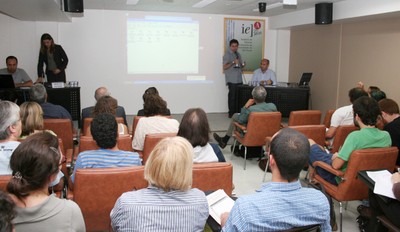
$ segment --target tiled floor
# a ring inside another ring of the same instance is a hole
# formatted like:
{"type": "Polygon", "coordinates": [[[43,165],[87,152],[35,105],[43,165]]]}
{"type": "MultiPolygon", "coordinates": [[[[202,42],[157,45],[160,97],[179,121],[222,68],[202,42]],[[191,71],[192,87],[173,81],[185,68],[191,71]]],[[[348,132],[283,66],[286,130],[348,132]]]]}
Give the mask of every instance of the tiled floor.
{"type": "MultiPolygon", "coordinates": [[[[243,158],[232,156],[230,150],[229,144],[225,149],[222,150],[227,161],[233,163],[233,178],[235,186],[235,192],[238,197],[248,194],[251,194],[263,184],[263,179],[264,173],[258,166],[257,159],[247,160],[247,165],[246,170],[243,170],[244,160],[243,158]]],[[[360,203],[360,201],[355,201],[351,202],[348,202],[347,210],[343,210],[343,232],[355,232],[359,231],[356,219],[358,215],[356,208],[360,203]]],[[[224,135],[229,125],[230,121],[226,114],[220,113],[210,113],[208,115],[211,131],[216,132],[220,135],[224,135]]],[[[338,226],[339,226],[339,206],[338,202],[334,202],[338,226]]],[[[266,182],[271,181],[271,173],[267,173],[266,178],[266,182]]],[[[180,121],[183,115],[173,115],[174,118],[180,121]]],[[[299,176],[304,179],[305,174],[304,170],[299,176]]],[[[128,117],[128,122],[132,123],[132,116],[128,117]]],[[[299,200],[301,200],[301,196],[299,196],[299,200]]]]}

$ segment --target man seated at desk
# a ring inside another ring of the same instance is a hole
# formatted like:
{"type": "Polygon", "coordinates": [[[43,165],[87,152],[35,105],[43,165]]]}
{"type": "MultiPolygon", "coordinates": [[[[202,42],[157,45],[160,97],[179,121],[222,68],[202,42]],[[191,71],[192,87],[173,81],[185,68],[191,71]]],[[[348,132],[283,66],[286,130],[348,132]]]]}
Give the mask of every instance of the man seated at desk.
{"type": "Polygon", "coordinates": [[[29,87],[33,85],[33,83],[31,79],[28,75],[24,69],[18,68],[18,59],[14,56],[8,56],[6,59],[6,64],[7,68],[0,69],[0,74],[11,74],[13,78],[15,85],[15,87],[29,87]]]}
{"type": "Polygon", "coordinates": [[[267,59],[262,59],[260,64],[260,68],[256,69],[253,74],[253,76],[251,82],[254,83],[258,83],[261,85],[276,85],[277,83],[275,72],[270,69],[268,69],[269,65],[269,60],[267,59]]]}

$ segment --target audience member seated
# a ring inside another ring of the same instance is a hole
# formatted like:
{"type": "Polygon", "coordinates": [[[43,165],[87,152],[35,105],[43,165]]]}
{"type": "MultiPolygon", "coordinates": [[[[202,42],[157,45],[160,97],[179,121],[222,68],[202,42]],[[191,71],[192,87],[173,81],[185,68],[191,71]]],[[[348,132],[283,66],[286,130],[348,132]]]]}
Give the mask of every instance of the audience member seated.
{"type": "MultiPolygon", "coordinates": [[[[144,93],[142,97],[143,98],[143,102],[145,102],[145,100],[146,96],[154,94],[159,96],[159,94],[158,90],[154,87],[149,87],[144,93]]],[[[144,111],[144,109],[140,109],[137,113],[137,116],[147,116],[144,111]]],[[[166,116],[170,116],[171,114],[169,109],[167,107],[166,111],[162,115],[166,116]]]]}
{"type": "Polygon", "coordinates": [[[392,146],[395,146],[399,148],[399,155],[397,159],[396,165],[400,165],[400,118],[399,107],[397,103],[393,100],[391,99],[383,99],[378,102],[381,111],[384,124],[385,124],[383,129],[388,132],[389,132],[391,138],[392,144],[392,146]]]}
{"type": "Polygon", "coordinates": [[[93,138],[96,142],[100,149],[98,150],[85,151],[80,153],[76,161],[73,173],[71,177],[72,183],[74,180],[74,176],[77,169],[84,168],[99,168],[116,167],[137,166],[141,166],[141,160],[138,154],[133,152],[119,150],[117,143],[118,131],[118,125],[114,116],[108,113],[104,113],[96,116],[93,120],[90,128],[93,138]]]}
{"type": "MultiPolygon", "coordinates": [[[[97,102],[101,97],[106,96],[111,96],[110,91],[109,93],[106,87],[99,87],[95,92],[94,97],[96,101],[97,102]]],[[[83,109],[82,108],[82,113],[81,117],[82,117],[81,125],[83,126],[84,119],[90,117],[94,117],[93,113],[94,107],[95,106],[90,106],[92,107],[87,107],[83,109]]],[[[127,125],[126,115],[124,107],[120,106],[117,106],[116,113],[116,117],[122,117],[124,120],[124,124],[127,125]]]]}
{"type": "Polygon", "coordinates": [[[117,201],[110,214],[112,228],[115,232],[126,231],[190,231],[203,231],[209,214],[208,204],[204,192],[197,189],[191,189],[192,182],[193,154],[193,149],[189,142],[183,138],[178,136],[161,140],[155,147],[145,165],[144,177],[149,183],[149,187],[135,191],[124,193],[117,201]]]}
{"type": "MultiPolygon", "coordinates": [[[[18,139],[22,140],[25,139],[30,135],[35,133],[42,132],[44,127],[43,122],[43,113],[42,109],[38,103],[34,102],[24,102],[20,107],[20,114],[22,125],[22,130],[21,137],[18,139]]],[[[53,186],[57,185],[60,181],[60,180],[64,175],[62,171],[60,170],[56,178],[49,186],[53,186]]],[[[54,132],[50,130],[46,130],[46,132],[50,133],[55,136],[57,136],[54,132]]]]}
{"type": "Polygon", "coordinates": [[[141,118],[138,123],[135,130],[132,142],[132,146],[134,150],[143,151],[144,141],[146,134],[161,133],[178,133],[179,123],[177,120],[165,117],[162,117],[166,111],[167,107],[166,103],[159,95],[151,94],[145,98],[144,106],[144,110],[146,117],[141,118]]]}
{"type": "MultiPolygon", "coordinates": [[[[329,153],[326,153],[325,149],[311,140],[310,141],[311,146],[310,161],[309,163],[311,170],[310,178],[312,179],[313,173],[312,164],[316,161],[322,161],[330,165],[335,169],[344,172],[347,168],[347,163],[353,151],[356,150],[368,148],[382,148],[391,146],[391,141],[389,133],[385,131],[382,131],[375,127],[378,117],[381,113],[377,102],[373,99],[367,96],[363,96],[354,101],[353,104],[354,124],[361,129],[350,133],[347,137],[340,151],[333,154],[329,153]]],[[[318,167],[316,171],[322,178],[335,185],[339,183],[340,179],[333,174],[318,167]]]]}
{"type": "Polygon", "coordinates": [[[43,119],[58,118],[68,119],[72,120],[72,118],[69,112],[63,107],[59,105],[55,105],[51,103],[47,102],[47,93],[46,89],[42,84],[38,83],[37,83],[30,88],[29,92],[30,96],[30,100],[39,103],[43,110],[43,119]]]}
{"type": "Polygon", "coordinates": [[[15,217],[16,216],[15,209],[15,205],[14,203],[8,195],[2,191],[0,191],[0,231],[5,232],[15,232],[14,227],[12,221],[15,217]]]}
{"type": "MultiPolygon", "coordinates": [[[[102,97],[97,101],[93,111],[93,117],[95,117],[99,115],[99,114],[106,113],[110,114],[116,117],[116,112],[118,105],[118,104],[117,100],[110,96],[106,96],[102,97]]],[[[126,124],[122,123],[118,123],[118,134],[129,134],[128,128],[127,128],[126,124]]],[[[91,136],[90,129],[90,125],[85,133],[85,135],[91,136]]]]}
{"type": "Polygon", "coordinates": [[[15,203],[17,215],[14,221],[15,231],[85,231],[85,223],[79,206],[73,201],[58,198],[54,195],[49,195],[48,190],[48,186],[56,177],[63,159],[62,155],[59,152],[58,143],[58,139],[54,136],[46,132],[42,132],[30,136],[19,145],[12,155],[10,162],[10,166],[12,170],[12,177],[7,186],[7,190],[15,203]]]}
{"type": "Polygon", "coordinates": [[[227,143],[232,135],[235,128],[234,123],[239,122],[240,124],[247,125],[248,119],[251,112],[276,112],[277,109],[274,103],[266,103],[265,101],[267,94],[265,88],[261,86],[256,86],[252,91],[252,98],[248,100],[244,107],[242,107],[240,114],[237,113],[233,114],[230,125],[225,136],[221,138],[218,134],[214,133],[213,134],[214,139],[216,140],[221,148],[225,148],[227,143]]]}
{"type": "Polygon", "coordinates": [[[20,142],[17,141],[21,134],[22,127],[20,117],[20,110],[19,106],[12,102],[8,101],[0,101],[0,148],[1,146],[0,153],[0,175],[11,175],[11,169],[9,168],[10,158],[14,150],[19,146],[20,142]]]}
{"type": "MultiPolygon", "coordinates": [[[[20,139],[24,139],[28,136],[35,133],[43,131],[44,127],[43,122],[43,111],[41,107],[38,103],[34,102],[25,102],[21,104],[20,109],[20,114],[22,125],[22,130],[20,139]]],[[[57,136],[54,132],[50,130],[45,130],[48,132],[56,136],[57,136]]]]}
{"type": "Polygon", "coordinates": [[[301,226],[320,224],[323,232],[331,232],[329,204],[325,195],[321,192],[312,188],[303,188],[300,183],[299,178],[299,174],[307,162],[309,156],[310,148],[308,140],[302,133],[290,128],[285,128],[276,133],[272,138],[269,150],[269,163],[272,173],[272,181],[263,185],[257,193],[245,196],[239,197],[236,201],[230,213],[223,213],[221,219],[222,231],[282,231],[301,226]]]}
{"type": "Polygon", "coordinates": [[[6,59],[6,64],[7,68],[0,69],[0,74],[10,74],[12,75],[15,86],[16,87],[29,87],[33,85],[33,83],[31,79],[24,69],[18,68],[18,59],[14,56],[8,56],[6,59]]]}
{"type": "Polygon", "coordinates": [[[354,122],[353,117],[353,109],[352,105],[356,99],[357,100],[360,97],[364,96],[368,96],[367,92],[366,92],[361,88],[351,88],[348,94],[351,104],[349,105],[338,108],[332,115],[330,128],[327,130],[326,135],[326,139],[331,139],[335,137],[336,131],[339,126],[348,125],[353,125],[354,122]]]}
{"type": "Polygon", "coordinates": [[[217,144],[209,143],[209,139],[210,129],[208,121],[207,116],[203,109],[199,108],[191,108],[186,111],[181,121],[177,135],[185,138],[192,144],[194,151],[193,163],[212,162],[226,162],[222,152],[217,144]]]}

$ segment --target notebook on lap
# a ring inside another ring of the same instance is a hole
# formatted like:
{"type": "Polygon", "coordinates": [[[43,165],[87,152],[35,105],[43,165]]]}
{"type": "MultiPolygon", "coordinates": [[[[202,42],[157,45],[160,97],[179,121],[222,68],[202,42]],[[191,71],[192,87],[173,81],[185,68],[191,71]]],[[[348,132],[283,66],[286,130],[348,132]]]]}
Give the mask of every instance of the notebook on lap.
{"type": "Polygon", "coordinates": [[[15,86],[12,75],[10,74],[0,74],[0,89],[10,89],[15,88],[15,86]]]}

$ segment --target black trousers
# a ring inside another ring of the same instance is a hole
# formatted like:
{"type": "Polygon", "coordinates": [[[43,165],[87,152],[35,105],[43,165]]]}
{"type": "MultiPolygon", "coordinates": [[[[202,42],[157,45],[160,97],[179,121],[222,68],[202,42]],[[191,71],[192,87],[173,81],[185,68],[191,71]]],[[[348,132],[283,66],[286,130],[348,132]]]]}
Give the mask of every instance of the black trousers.
{"type": "Polygon", "coordinates": [[[236,109],[237,95],[237,87],[240,85],[242,85],[242,83],[227,83],[229,91],[228,94],[228,104],[229,112],[228,112],[231,117],[234,113],[236,113],[236,109]]]}
{"type": "Polygon", "coordinates": [[[62,71],[58,74],[54,74],[52,71],[48,70],[46,71],[47,81],[49,83],[58,82],[62,82],[66,83],[66,76],[65,71],[62,71]]]}
{"type": "Polygon", "coordinates": [[[382,201],[384,200],[375,194],[374,194],[372,190],[369,190],[369,200],[370,206],[372,210],[372,215],[368,225],[368,232],[374,232],[387,231],[387,229],[378,223],[376,217],[380,215],[383,215],[387,217],[392,223],[398,227],[400,227],[400,201],[393,199],[389,199],[389,201],[388,202],[382,201]]]}

